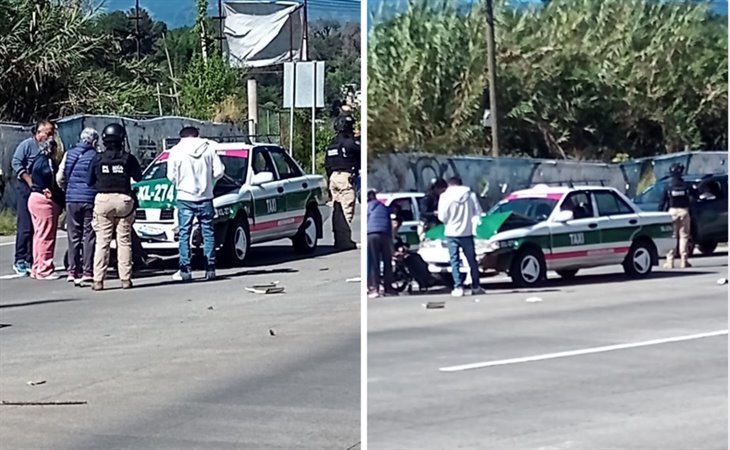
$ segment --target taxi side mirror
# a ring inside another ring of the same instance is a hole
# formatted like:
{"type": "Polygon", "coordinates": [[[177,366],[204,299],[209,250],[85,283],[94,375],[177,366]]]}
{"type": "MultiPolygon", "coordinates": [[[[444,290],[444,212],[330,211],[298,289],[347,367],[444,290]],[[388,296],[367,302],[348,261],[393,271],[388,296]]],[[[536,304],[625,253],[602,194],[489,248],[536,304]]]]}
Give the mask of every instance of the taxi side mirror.
{"type": "Polygon", "coordinates": [[[251,182],[251,184],[256,186],[264,184],[270,182],[274,181],[274,174],[271,172],[260,172],[253,175],[251,182]]]}
{"type": "Polygon", "coordinates": [[[573,220],[574,216],[572,211],[570,210],[563,210],[559,211],[555,218],[555,221],[563,223],[568,221],[573,220]]]}

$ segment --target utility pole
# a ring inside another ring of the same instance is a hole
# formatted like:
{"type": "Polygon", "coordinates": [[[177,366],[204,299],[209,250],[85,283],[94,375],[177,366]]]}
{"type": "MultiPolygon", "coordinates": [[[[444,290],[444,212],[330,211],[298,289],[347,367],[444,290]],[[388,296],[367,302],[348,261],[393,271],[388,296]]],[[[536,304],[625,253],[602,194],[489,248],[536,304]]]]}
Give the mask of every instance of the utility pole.
{"type": "Polygon", "coordinates": [[[486,4],[487,39],[488,57],[488,72],[490,121],[491,125],[492,143],[492,157],[499,157],[498,123],[497,122],[497,108],[496,69],[495,41],[494,24],[493,4],[492,0],[485,0],[486,4]]]}
{"type": "Polygon", "coordinates": [[[139,23],[140,19],[139,0],[136,0],[135,3],[135,36],[137,55],[137,59],[140,59],[141,54],[140,49],[140,36],[139,23]]]}
{"type": "Polygon", "coordinates": [[[304,23],[303,41],[302,50],[302,61],[309,61],[309,49],[308,26],[308,1],[304,0],[304,11],[303,9],[304,23]]]}

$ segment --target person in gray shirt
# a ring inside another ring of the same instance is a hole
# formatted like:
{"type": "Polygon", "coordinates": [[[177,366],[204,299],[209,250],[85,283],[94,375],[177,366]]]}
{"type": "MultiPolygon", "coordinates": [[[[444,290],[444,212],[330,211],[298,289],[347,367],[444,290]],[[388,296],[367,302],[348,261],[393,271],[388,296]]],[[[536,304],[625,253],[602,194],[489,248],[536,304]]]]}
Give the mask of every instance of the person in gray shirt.
{"type": "Polygon", "coordinates": [[[32,182],[30,170],[35,159],[40,151],[40,143],[52,138],[55,134],[55,125],[48,120],[41,120],[32,128],[33,136],[21,142],[17,147],[12,157],[11,166],[17,179],[16,186],[16,212],[17,226],[14,264],[13,268],[18,275],[29,275],[32,263],[32,247],[33,227],[28,207],[28,201],[31,191],[32,182]]]}

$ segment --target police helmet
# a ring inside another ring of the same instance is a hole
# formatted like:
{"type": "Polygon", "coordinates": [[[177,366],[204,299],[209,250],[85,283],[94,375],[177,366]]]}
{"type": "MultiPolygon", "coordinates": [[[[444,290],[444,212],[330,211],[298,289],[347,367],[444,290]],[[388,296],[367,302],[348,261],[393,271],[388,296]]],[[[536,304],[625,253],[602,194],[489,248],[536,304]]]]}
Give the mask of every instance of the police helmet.
{"type": "Polygon", "coordinates": [[[334,123],[334,127],[336,132],[341,133],[353,133],[354,129],[354,118],[350,115],[345,114],[338,116],[334,123]]]}
{"type": "Polygon", "coordinates": [[[123,143],[125,139],[126,135],[125,129],[121,124],[113,123],[108,125],[103,129],[102,136],[102,141],[106,143],[123,143]]]}
{"type": "Polygon", "coordinates": [[[673,163],[670,167],[669,171],[670,175],[675,176],[681,176],[684,172],[684,166],[680,163],[673,163]]]}

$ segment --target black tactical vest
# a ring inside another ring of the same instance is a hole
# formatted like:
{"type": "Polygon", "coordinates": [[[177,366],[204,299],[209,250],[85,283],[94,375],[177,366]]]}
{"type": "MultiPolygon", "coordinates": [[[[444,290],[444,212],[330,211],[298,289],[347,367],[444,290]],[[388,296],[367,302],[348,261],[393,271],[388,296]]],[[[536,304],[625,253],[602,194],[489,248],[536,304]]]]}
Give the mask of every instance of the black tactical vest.
{"type": "Polygon", "coordinates": [[[127,172],[127,161],[129,157],[129,153],[123,153],[119,154],[112,151],[107,151],[101,154],[100,161],[96,168],[96,174],[97,180],[96,184],[97,192],[102,193],[112,193],[131,194],[130,176],[127,172]]]}
{"type": "Polygon", "coordinates": [[[359,165],[359,153],[357,150],[357,144],[353,138],[341,135],[338,135],[328,147],[325,164],[332,172],[337,171],[354,172],[359,165]]]}
{"type": "Polygon", "coordinates": [[[690,204],[690,193],[688,184],[680,178],[673,178],[667,188],[668,204],[670,208],[689,208],[690,204]]]}

